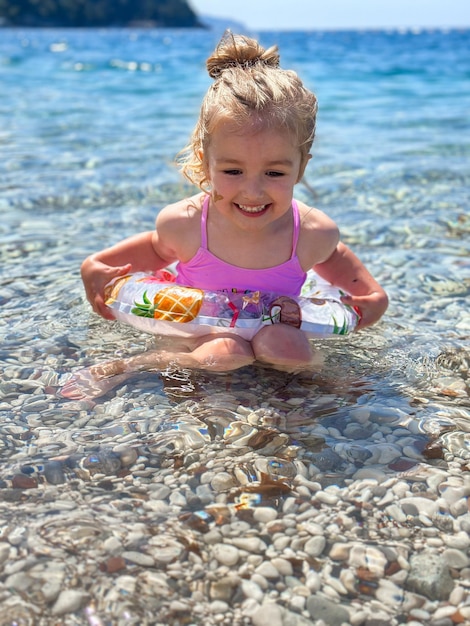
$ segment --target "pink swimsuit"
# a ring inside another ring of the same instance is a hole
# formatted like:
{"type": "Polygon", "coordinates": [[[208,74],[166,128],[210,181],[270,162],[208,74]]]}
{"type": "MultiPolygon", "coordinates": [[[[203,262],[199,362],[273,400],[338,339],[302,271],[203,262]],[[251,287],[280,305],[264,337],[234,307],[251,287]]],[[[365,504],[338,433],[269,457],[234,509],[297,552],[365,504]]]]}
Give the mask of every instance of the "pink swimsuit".
{"type": "Polygon", "coordinates": [[[296,255],[296,250],[300,227],[300,217],[297,203],[293,199],[292,206],[294,225],[292,247],[292,255],[286,262],[273,267],[261,269],[252,269],[242,268],[225,262],[211,253],[207,245],[207,218],[209,203],[209,196],[207,196],[203,205],[201,217],[201,246],[193,257],[187,263],[179,262],[176,267],[178,273],[176,282],[181,285],[196,287],[208,291],[259,291],[272,292],[288,296],[298,296],[305,281],[306,275],[302,268],[296,255]]]}

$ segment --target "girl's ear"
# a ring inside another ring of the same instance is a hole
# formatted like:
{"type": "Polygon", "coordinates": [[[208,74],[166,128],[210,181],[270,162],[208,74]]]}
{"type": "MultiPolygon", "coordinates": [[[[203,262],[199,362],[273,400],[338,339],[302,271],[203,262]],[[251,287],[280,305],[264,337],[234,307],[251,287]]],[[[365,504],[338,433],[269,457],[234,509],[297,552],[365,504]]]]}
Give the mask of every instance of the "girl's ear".
{"type": "Polygon", "coordinates": [[[304,157],[303,157],[300,165],[299,172],[296,182],[297,184],[301,180],[304,174],[307,165],[309,160],[312,158],[312,154],[308,154],[304,157]]]}

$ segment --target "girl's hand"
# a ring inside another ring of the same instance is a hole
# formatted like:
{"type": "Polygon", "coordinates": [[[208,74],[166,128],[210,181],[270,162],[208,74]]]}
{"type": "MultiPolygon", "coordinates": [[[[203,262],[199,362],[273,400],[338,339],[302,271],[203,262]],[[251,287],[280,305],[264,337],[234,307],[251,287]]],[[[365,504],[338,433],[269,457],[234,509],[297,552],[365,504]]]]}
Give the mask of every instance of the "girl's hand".
{"type": "Polygon", "coordinates": [[[106,285],[113,279],[130,273],[133,265],[129,264],[115,267],[96,260],[93,255],[83,261],[81,268],[81,274],[84,285],[87,298],[95,312],[107,320],[111,320],[115,319],[111,310],[105,305],[104,296],[104,290],[106,285]]]}
{"type": "Polygon", "coordinates": [[[355,331],[365,328],[374,324],[380,319],[385,312],[388,306],[388,298],[386,293],[381,289],[367,295],[361,296],[346,295],[341,298],[342,302],[357,309],[360,315],[360,319],[355,331]]]}

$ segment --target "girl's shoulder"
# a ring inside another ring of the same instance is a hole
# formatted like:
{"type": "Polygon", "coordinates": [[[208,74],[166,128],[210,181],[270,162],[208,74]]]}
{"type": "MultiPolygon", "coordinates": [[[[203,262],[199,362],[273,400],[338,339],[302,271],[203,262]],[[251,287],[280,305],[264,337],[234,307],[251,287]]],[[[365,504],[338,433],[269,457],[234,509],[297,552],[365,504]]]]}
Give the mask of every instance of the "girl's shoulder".
{"type": "Polygon", "coordinates": [[[298,202],[300,221],[300,226],[299,239],[297,249],[299,258],[303,267],[309,268],[316,264],[324,261],[331,256],[339,241],[339,229],[335,222],[327,215],[323,212],[315,208],[308,206],[302,202],[298,202]]]}
{"type": "Polygon", "coordinates": [[[156,217],[156,231],[159,241],[174,253],[178,260],[186,260],[194,255],[200,244],[201,214],[204,194],[199,194],[179,201],[163,208],[156,217]]]}
{"type": "Polygon", "coordinates": [[[184,227],[185,223],[190,224],[194,221],[199,221],[202,209],[202,205],[204,198],[204,194],[198,194],[191,197],[180,200],[164,207],[159,213],[156,219],[157,227],[170,226],[175,226],[179,228],[184,227]]]}
{"type": "Polygon", "coordinates": [[[183,199],[175,203],[165,206],[158,214],[156,220],[156,228],[159,233],[165,237],[180,236],[187,232],[192,232],[199,229],[204,194],[196,194],[198,195],[183,199]]]}
{"type": "Polygon", "coordinates": [[[338,228],[335,222],[327,214],[320,210],[309,206],[302,202],[297,201],[299,212],[301,232],[305,230],[314,233],[317,231],[319,235],[328,232],[334,233],[338,232],[338,228]]]}

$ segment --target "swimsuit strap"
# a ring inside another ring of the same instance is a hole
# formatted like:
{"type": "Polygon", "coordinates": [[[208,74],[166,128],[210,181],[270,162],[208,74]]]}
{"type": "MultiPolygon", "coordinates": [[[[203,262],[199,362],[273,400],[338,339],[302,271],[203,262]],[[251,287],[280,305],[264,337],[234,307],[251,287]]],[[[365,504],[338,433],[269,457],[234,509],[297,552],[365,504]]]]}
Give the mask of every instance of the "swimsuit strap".
{"type": "Polygon", "coordinates": [[[201,220],[201,248],[207,251],[207,220],[210,197],[208,194],[204,200],[202,209],[201,220]]]}
{"type": "Polygon", "coordinates": [[[300,231],[300,216],[297,202],[292,198],[292,206],[294,223],[293,234],[292,249],[292,253],[291,258],[294,258],[296,255],[296,249],[299,237],[300,231]]]}

